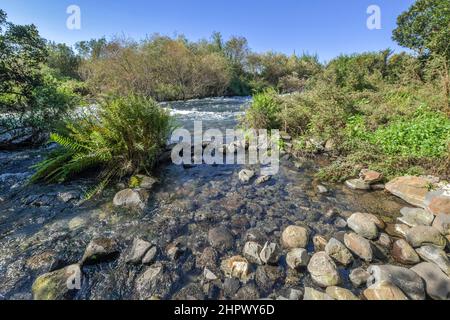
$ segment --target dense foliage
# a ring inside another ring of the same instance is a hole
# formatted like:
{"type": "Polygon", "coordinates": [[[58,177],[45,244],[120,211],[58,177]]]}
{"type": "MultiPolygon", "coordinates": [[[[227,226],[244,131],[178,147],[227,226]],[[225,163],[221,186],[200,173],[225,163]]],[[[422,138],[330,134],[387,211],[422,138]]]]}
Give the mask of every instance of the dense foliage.
{"type": "Polygon", "coordinates": [[[172,123],[169,116],[154,100],[134,95],[124,97],[108,98],[102,101],[97,115],[82,116],[69,122],[61,132],[51,134],[51,141],[60,145],[47,159],[36,166],[37,171],[32,178],[32,182],[42,181],[51,182],[64,182],[91,169],[102,169],[98,175],[100,182],[96,187],[88,192],[85,197],[89,198],[102,190],[112,181],[138,173],[146,172],[155,166],[159,155],[167,140],[172,123]]]}

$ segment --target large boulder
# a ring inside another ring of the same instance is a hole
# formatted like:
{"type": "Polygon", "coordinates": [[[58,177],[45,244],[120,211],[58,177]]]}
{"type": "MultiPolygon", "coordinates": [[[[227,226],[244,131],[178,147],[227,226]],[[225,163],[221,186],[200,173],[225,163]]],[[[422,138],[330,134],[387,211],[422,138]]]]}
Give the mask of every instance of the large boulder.
{"type": "Polygon", "coordinates": [[[35,280],[32,286],[33,300],[68,300],[73,298],[77,291],[81,289],[81,281],[82,273],[79,265],[75,264],[40,276],[35,280]]]}
{"type": "Polygon", "coordinates": [[[353,213],[347,220],[348,227],[360,235],[367,239],[373,240],[373,239],[377,238],[378,234],[377,226],[371,218],[369,218],[369,215],[364,213],[353,213]]]}
{"type": "Polygon", "coordinates": [[[405,295],[409,298],[413,300],[425,300],[425,289],[424,284],[421,278],[414,272],[406,268],[401,267],[392,265],[371,265],[368,269],[370,276],[367,282],[368,286],[373,285],[377,283],[385,281],[393,284],[402,290],[405,295]]]}
{"type": "Polygon", "coordinates": [[[385,185],[386,190],[414,206],[420,207],[424,208],[424,203],[426,196],[429,191],[429,187],[432,182],[428,179],[423,177],[409,176],[405,176],[396,178],[385,185]]]}
{"type": "Polygon", "coordinates": [[[362,259],[367,262],[371,262],[373,259],[373,252],[371,244],[368,240],[359,235],[355,233],[344,234],[344,243],[349,250],[362,259]]]}
{"type": "Polygon", "coordinates": [[[288,249],[297,248],[305,248],[309,241],[309,231],[305,228],[300,226],[292,225],[286,228],[283,232],[281,238],[281,242],[283,246],[288,249]]]}
{"type": "Polygon", "coordinates": [[[438,230],[432,227],[426,226],[418,226],[412,228],[407,231],[405,237],[408,242],[415,248],[425,245],[431,244],[437,246],[441,248],[445,248],[447,240],[440,234],[438,230]]]}
{"type": "Polygon", "coordinates": [[[446,214],[450,215],[450,194],[448,190],[439,189],[441,190],[432,191],[427,194],[424,201],[424,206],[427,211],[435,215],[446,214]]]}
{"type": "Polygon", "coordinates": [[[425,262],[417,265],[410,269],[420,276],[425,282],[425,286],[427,294],[433,299],[438,300],[450,300],[450,278],[441,271],[438,266],[432,263],[425,262]]]}
{"type": "Polygon", "coordinates": [[[421,247],[416,250],[420,257],[424,260],[428,262],[436,264],[441,270],[449,276],[450,276],[450,263],[449,259],[444,251],[437,247],[433,246],[424,246],[422,247],[421,247]]]}
{"type": "Polygon", "coordinates": [[[434,215],[421,208],[408,208],[404,207],[406,208],[402,208],[400,212],[401,212],[402,216],[398,218],[399,221],[411,227],[420,226],[430,226],[434,219],[434,215]]]}
{"type": "Polygon", "coordinates": [[[322,287],[335,286],[341,282],[340,276],[336,266],[332,259],[324,252],[318,252],[312,256],[309,263],[307,268],[310,273],[313,280],[318,285],[322,287]]]}

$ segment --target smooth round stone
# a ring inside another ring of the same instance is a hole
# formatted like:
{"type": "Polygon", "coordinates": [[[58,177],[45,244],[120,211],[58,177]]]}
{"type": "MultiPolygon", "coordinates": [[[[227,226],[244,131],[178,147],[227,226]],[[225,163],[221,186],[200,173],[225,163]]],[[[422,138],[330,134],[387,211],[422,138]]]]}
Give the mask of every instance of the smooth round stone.
{"type": "Polygon", "coordinates": [[[412,265],[416,264],[420,262],[420,258],[419,257],[413,248],[409,245],[407,241],[400,239],[395,242],[392,249],[392,255],[394,259],[398,262],[403,264],[412,265]]]}
{"type": "Polygon", "coordinates": [[[306,228],[299,226],[291,225],[286,228],[283,232],[281,238],[282,246],[288,249],[293,248],[305,248],[307,245],[309,241],[309,232],[306,228]]]}
{"type": "Polygon", "coordinates": [[[114,197],[113,202],[114,206],[120,206],[132,208],[136,207],[137,208],[143,209],[147,202],[149,195],[147,190],[141,189],[126,189],[118,192],[114,197]]]}
{"type": "Polygon", "coordinates": [[[242,183],[246,183],[250,182],[250,180],[254,177],[255,173],[253,170],[243,169],[245,170],[240,171],[238,175],[241,182],[242,183]]]}
{"type": "Polygon", "coordinates": [[[371,245],[369,241],[361,236],[355,233],[344,234],[344,242],[347,248],[356,255],[362,259],[367,262],[371,262],[373,259],[373,253],[371,245]]]}
{"type": "Polygon", "coordinates": [[[97,238],[92,240],[91,240],[87,247],[85,251],[82,259],[80,264],[90,264],[102,262],[108,260],[116,255],[119,251],[118,245],[116,241],[112,239],[106,238],[97,238]]]}
{"type": "Polygon", "coordinates": [[[350,290],[335,286],[331,286],[326,289],[326,293],[334,299],[337,300],[359,300],[350,290]]]}
{"type": "Polygon", "coordinates": [[[310,260],[307,268],[310,273],[312,280],[322,287],[335,286],[341,282],[340,276],[338,272],[335,264],[331,258],[324,252],[320,252],[314,254],[310,260]]]}
{"type": "Polygon", "coordinates": [[[396,286],[386,281],[383,281],[376,283],[368,288],[362,292],[367,300],[408,300],[404,293],[396,286]]]}
{"type": "Polygon", "coordinates": [[[367,239],[373,240],[373,239],[377,238],[378,234],[378,230],[376,224],[366,214],[362,213],[353,213],[347,220],[348,227],[360,235],[367,239]]]}

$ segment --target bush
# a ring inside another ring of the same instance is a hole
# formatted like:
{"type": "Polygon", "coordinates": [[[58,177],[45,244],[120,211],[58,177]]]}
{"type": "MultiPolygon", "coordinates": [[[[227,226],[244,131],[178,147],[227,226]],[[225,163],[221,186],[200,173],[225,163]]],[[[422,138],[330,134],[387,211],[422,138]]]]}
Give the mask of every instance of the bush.
{"type": "Polygon", "coordinates": [[[77,175],[93,168],[101,168],[99,176],[100,183],[86,194],[86,198],[90,198],[102,190],[112,181],[143,172],[147,172],[155,166],[157,158],[166,142],[172,125],[171,118],[154,100],[134,95],[123,97],[108,98],[102,102],[98,115],[85,118],[69,123],[58,133],[51,134],[51,141],[59,144],[59,148],[52,152],[47,159],[36,166],[37,171],[30,181],[62,182],[73,178],[77,175]]]}
{"type": "Polygon", "coordinates": [[[278,113],[280,112],[279,103],[277,99],[277,92],[273,89],[268,89],[260,93],[255,94],[251,105],[246,113],[245,120],[244,120],[247,125],[255,129],[280,129],[280,122],[278,113]]]}

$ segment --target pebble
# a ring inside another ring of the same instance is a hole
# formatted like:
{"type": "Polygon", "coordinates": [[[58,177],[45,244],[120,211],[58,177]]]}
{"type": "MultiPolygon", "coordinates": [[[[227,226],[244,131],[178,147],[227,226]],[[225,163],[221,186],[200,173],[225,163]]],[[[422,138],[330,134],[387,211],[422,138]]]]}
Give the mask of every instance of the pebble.
{"type": "Polygon", "coordinates": [[[362,259],[367,262],[371,262],[373,259],[373,252],[372,247],[369,241],[361,236],[355,233],[344,234],[344,242],[347,248],[356,255],[362,259]]]}
{"type": "Polygon", "coordinates": [[[376,225],[368,215],[363,213],[355,213],[350,216],[347,220],[348,227],[357,233],[367,239],[372,240],[378,237],[378,230],[376,225]]]}
{"type": "Polygon", "coordinates": [[[307,268],[310,273],[311,277],[316,284],[322,287],[335,286],[341,282],[340,276],[336,266],[332,259],[324,252],[318,252],[313,255],[309,262],[307,268]]]}
{"type": "Polygon", "coordinates": [[[434,300],[450,300],[450,278],[444,274],[438,266],[432,263],[424,262],[410,268],[424,280],[427,294],[434,300]]]}
{"type": "Polygon", "coordinates": [[[416,250],[420,257],[427,262],[433,263],[437,265],[443,272],[449,276],[450,276],[450,263],[449,259],[444,251],[437,247],[433,246],[422,246],[416,250]]]}
{"type": "Polygon", "coordinates": [[[305,248],[307,245],[309,241],[309,232],[306,228],[299,226],[291,225],[286,228],[283,232],[281,237],[281,241],[284,247],[288,249],[295,248],[305,248]]]}
{"type": "Polygon", "coordinates": [[[331,238],[325,248],[325,252],[332,258],[343,265],[349,265],[353,260],[353,256],[349,250],[341,242],[334,238],[331,238]]]}
{"type": "Polygon", "coordinates": [[[301,248],[296,248],[292,249],[287,253],[286,260],[287,265],[292,269],[297,269],[301,267],[305,267],[307,266],[310,259],[308,253],[305,249],[301,248]]]}
{"type": "Polygon", "coordinates": [[[216,249],[222,251],[224,251],[232,249],[234,245],[234,238],[230,231],[226,228],[222,226],[218,226],[220,227],[213,228],[209,230],[208,235],[208,239],[211,246],[216,249]]]}
{"type": "Polygon", "coordinates": [[[431,244],[435,245],[441,248],[445,248],[446,244],[446,239],[440,234],[438,230],[432,227],[426,226],[418,226],[412,228],[407,231],[405,237],[408,242],[415,248],[419,247],[424,245],[431,244]]]}
{"type": "Polygon", "coordinates": [[[326,289],[326,294],[327,294],[331,297],[336,300],[340,300],[344,301],[349,300],[359,300],[350,290],[335,286],[331,286],[327,288],[326,289]]]}
{"type": "Polygon", "coordinates": [[[382,281],[374,284],[367,288],[363,293],[366,299],[369,300],[409,300],[405,295],[399,288],[392,284],[386,281],[382,281]]]}
{"type": "Polygon", "coordinates": [[[359,287],[367,283],[367,281],[370,276],[370,275],[365,269],[361,268],[356,268],[351,271],[349,277],[350,280],[355,287],[359,287]]]}
{"type": "Polygon", "coordinates": [[[416,264],[420,262],[420,259],[415,250],[409,245],[407,241],[400,239],[395,242],[392,249],[392,255],[395,260],[400,263],[408,265],[412,265],[416,264]]]}

